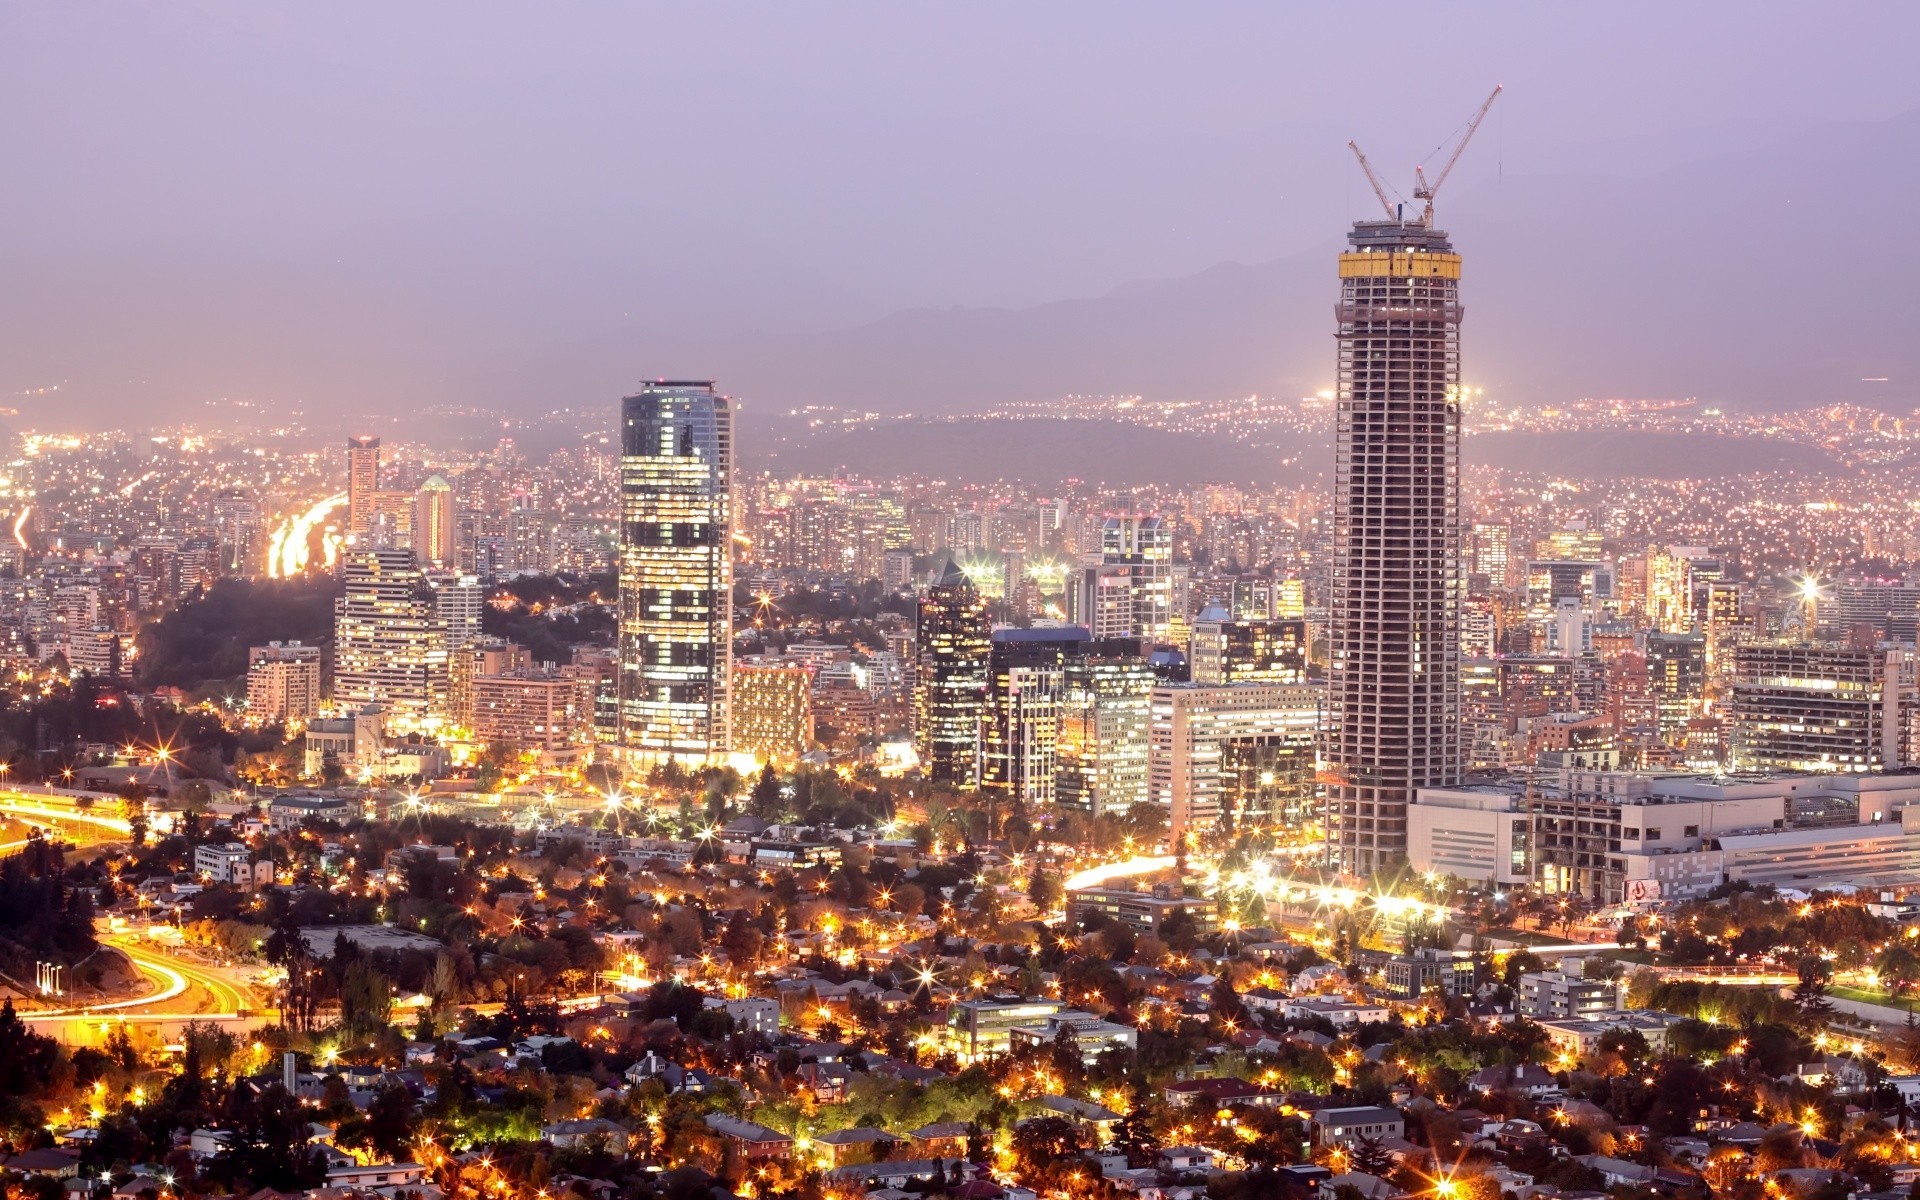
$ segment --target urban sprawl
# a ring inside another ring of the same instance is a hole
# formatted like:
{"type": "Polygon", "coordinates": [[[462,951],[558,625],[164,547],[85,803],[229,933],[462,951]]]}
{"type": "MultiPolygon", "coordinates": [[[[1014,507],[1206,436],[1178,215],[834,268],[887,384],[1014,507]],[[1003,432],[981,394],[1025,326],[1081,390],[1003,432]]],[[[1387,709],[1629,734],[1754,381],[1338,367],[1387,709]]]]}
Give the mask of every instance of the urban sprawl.
{"type": "Polygon", "coordinates": [[[1920,1194],[1920,898],[1920,536],[1904,420],[1836,406],[1762,418],[1635,400],[1505,412],[1462,382],[1461,256],[1427,216],[1357,222],[1338,261],[1334,386],[1306,399],[1162,404],[1136,397],[1073,397],[1066,414],[1279,448],[1332,439],[1300,484],[1131,487],[868,474],[807,477],[741,466],[736,403],[706,381],[656,380],[601,408],[548,415],[570,444],[547,456],[306,429],[26,433],[4,471],[0,593],[0,1172],[9,1198],[123,1200],[229,1194],[263,1200],[692,1200],[723,1196],[1367,1200],[1905,1199],[1920,1194]],[[1809,445],[1854,468],[1660,481],[1618,469],[1572,478],[1461,463],[1474,430],[1686,433],[1809,445]]]}

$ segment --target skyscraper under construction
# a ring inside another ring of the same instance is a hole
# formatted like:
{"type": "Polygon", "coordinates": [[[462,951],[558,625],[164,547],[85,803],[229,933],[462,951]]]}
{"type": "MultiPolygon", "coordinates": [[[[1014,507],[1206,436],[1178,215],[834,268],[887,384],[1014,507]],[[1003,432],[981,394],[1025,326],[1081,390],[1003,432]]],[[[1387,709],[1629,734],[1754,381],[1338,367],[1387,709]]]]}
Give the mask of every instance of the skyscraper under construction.
{"type": "Polygon", "coordinates": [[[1331,660],[1325,773],[1329,845],[1337,867],[1354,874],[1369,875],[1405,857],[1408,804],[1417,788],[1459,784],[1463,772],[1459,632],[1465,584],[1460,542],[1459,254],[1427,221],[1357,221],[1339,261],[1338,370],[1331,660]]]}

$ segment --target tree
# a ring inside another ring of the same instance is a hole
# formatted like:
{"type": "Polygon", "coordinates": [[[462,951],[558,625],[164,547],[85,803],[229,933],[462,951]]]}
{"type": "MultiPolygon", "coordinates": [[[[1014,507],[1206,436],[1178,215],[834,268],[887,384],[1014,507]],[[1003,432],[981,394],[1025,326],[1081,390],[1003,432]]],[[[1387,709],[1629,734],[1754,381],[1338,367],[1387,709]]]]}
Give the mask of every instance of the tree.
{"type": "Polygon", "coordinates": [[[1043,913],[1049,913],[1059,906],[1063,897],[1063,889],[1058,877],[1046,870],[1044,864],[1035,861],[1028,883],[1028,894],[1035,907],[1043,913]]]}
{"type": "Polygon", "coordinates": [[[1349,1158],[1352,1170],[1382,1178],[1392,1171],[1396,1164],[1392,1153],[1385,1148],[1378,1139],[1362,1136],[1351,1147],[1349,1158]]]}
{"type": "Polygon", "coordinates": [[[1829,964],[1817,955],[1808,955],[1801,960],[1797,967],[1798,981],[1792,992],[1792,1001],[1803,1023],[1811,1026],[1824,1024],[1833,1014],[1834,1008],[1828,994],[1831,972],[1829,964]]]}
{"type": "Polygon", "coordinates": [[[781,782],[771,763],[765,765],[756,777],[748,799],[747,809],[750,815],[764,821],[777,822],[785,816],[787,811],[787,802],[781,782]]]}
{"type": "Polygon", "coordinates": [[[387,978],[364,961],[355,961],[347,966],[340,984],[341,1024],[348,1037],[356,1041],[370,1040],[390,1023],[392,1010],[392,988],[387,978]]]}
{"type": "Polygon", "coordinates": [[[1896,996],[1903,996],[1920,981],[1920,958],[1903,942],[1896,941],[1887,945],[1875,959],[1874,970],[1879,981],[1896,996]]]}

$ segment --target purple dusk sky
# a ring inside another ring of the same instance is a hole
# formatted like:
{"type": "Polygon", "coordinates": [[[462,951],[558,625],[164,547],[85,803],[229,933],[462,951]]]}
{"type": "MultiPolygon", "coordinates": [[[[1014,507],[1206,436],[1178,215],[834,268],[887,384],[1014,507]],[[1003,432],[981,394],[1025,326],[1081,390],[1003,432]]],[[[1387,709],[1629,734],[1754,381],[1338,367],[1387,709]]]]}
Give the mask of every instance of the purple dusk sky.
{"type": "MultiPolygon", "coordinates": [[[[0,400],[43,426],[53,419],[21,394],[59,383],[62,414],[190,413],[221,397],[358,410],[473,398],[525,410],[608,401],[626,377],[691,369],[783,394],[776,362],[881,363],[907,391],[926,358],[918,343],[853,334],[911,308],[1027,308],[1326,249],[1372,202],[1343,145],[1354,136],[1399,187],[1498,81],[1508,88],[1440,202],[1509,274],[1534,253],[1498,255],[1494,219],[1628,246],[1653,227],[1753,209],[1816,171],[1798,153],[1839,146],[1872,185],[1806,199],[1832,225],[1897,218],[1910,203],[1912,147],[1920,5],[1779,3],[1550,5],[726,4],[16,0],[0,8],[0,127],[8,184],[0,194],[0,400]],[[1718,184],[1660,182],[1687,171],[1720,171],[1718,184]],[[1585,213],[1587,177],[1615,197],[1585,213]]],[[[1501,352],[1516,387],[1579,389],[1589,365],[1501,352]]],[[[1314,367],[1282,351],[1246,371],[1277,388],[1311,382],[1314,367]]],[[[1494,276],[1473,297],[1494,315],[1543,281],[1494,276]]],[[[1026,391],[1051,394],[1060,357],[1036,334],[1026,391]]],[[[1616,386],[1663,387],[1669,360],[1650,357],[1616,386]]],[[[1864,371],[1872,339],[1836,350],[1835,378],[1864,371]]],[[[1300,345],[1331,354],[1321,327],[1299,334],[1300,345]]],[[[1323,279],[1303,312],[1331,303],[1323,279]]]]}

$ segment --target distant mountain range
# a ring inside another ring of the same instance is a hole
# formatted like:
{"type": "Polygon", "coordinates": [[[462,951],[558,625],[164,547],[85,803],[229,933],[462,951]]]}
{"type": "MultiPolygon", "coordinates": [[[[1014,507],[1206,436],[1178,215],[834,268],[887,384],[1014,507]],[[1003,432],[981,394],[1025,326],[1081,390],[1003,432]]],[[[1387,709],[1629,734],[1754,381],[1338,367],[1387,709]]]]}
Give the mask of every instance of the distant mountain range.
{"type": "MultiPolygon", "coordinates": [[[[1545,404],[1585,396],[1682,397],[1760,410],[1845,400],[1904,412],[1920,405],[1920,301],[1909,281],[1920,262],[1920,239],[1897,205],[1920,186],[1920,112],[1883,122],[1834,124],[1761,150],[1693,162],[1644,177],[1512,178],[1441,199],[1440,218],[1465,258],[1464,371],[1497,404],[1545,404]]],[[[1136,283],[1101,296],[1020,309],[916,309],[857,328],[818,334],[747,334],[704,340],[617,333],[575,344],[533,366],[526,379],[597,378],[603,390],[645,363],[700,364],[733,392],[775,406],[834,404],[891,413],[962,413],[996,402],[1053,400],[1071,394],[1136,393],[1162,398],[1306,394],[1330,383],[1337,229],[1323,246],[1258,265],[1223,264],[1182,278],[1136,283]]]]}
{"type": "MultiPolygon", "coordinates": [[[[645,375],[711,379],[761,411],[822,404],[892,414],[958,414],[1009,401],[1057,402],[1071,394],[1135,393],[1162,399],[1305,395],[1331,383],[1335,259],[1344,229],[1304,253],[1252,265],[1225,263],[1182,277],[1133,283],[1103,295],[1015,309],[917,308],[856,327],[820,332],[752,328],[773,310],[753,299],[796,286],[746,247],[717,274],[741,293],[734,309],[691,311],[683,333],[611,325],[610,305],[581,281],[611,274],[670,308],[673,290],[589,253],[598,228],[474,220],[440,229],[369,229],[350,246],[285,244],[269,259],[224,258],[187,247],[104,248],[84,259],[21,236],[2,255],[12,285],[0,299],[0,356],[18,387],[61,382],[58,397],[23,405],[22,425],[61,424],[73,413],[211,416],[214,397],[231,396],[310,423],[458,403],[525,414],[612,402],[645,375]]],[[[1769,144],[1635,177],[1513,177],[1442,195],[1438,214],[1465,258],[1464,371],[1494,405],[1541,405],[1583,396],[1696,397],[1710,404],[1766,410],[1845,400],[1903,412],[1920,406],[1920,237],[1901,206],[1920,186],[1920,112],[1880,122],[1826,125],[1769,144]]]]}
{"type": "MultiPolygon", "coordinates": [[[[1331,472],[1332,448],[1326,439],[1304,441],[1283,455],[1210,438],[1109,421],[969,418],[886,422],[849,431],[785,437],[749,420],[739,439],[749,465],[795,474],[860,475],[908,473],[967,480],[1016,480],[1048,488],[1074,478],[1121,486],[1157,483],[1179,486],[1210,482],[1267,485],[1302,481],[1331,472]]],[[[1462,451],[1469,463],[1575,478],[1702,478],[1777,470],[1826,471],[1838,465],[1816,448],[1765,439],[1659,432],[1540,433],[1502,431],[1467,437],[1462,451]]]]}

